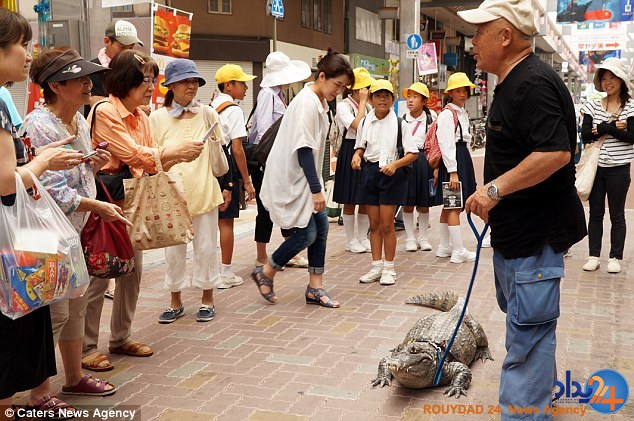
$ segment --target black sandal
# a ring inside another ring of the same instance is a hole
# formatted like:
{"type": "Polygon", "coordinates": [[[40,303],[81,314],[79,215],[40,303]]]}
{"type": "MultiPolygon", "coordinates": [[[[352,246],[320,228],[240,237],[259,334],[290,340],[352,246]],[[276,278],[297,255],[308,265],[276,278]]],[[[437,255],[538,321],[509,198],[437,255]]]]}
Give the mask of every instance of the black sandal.
{"type": "Polygon", "coordinates": [[[308,285],[306,289],[305,298],[307,304],[311,304],[320,305],[324,307],[331,308],[338,308],[341,306],[338,304],[336,305],[329,296],[327,292],[322,288],[313,288],[308,285]],[[321,299],[323,297],[328,298],[328,301],[324,303],[321,299]],[[314,298],[309,297],[309,294],[313,294],[314,298]]]}
{"type": "Polygon", "coordinates": [[[276,295],[273,289],[273,279],[267,277],[263,272],[263,267],[257,267],[252,271],[251,277],[254,281],[258,287],[258,290],[263,298],[267,300],[270,303],[275,304],[277,300],[272,300],[276,295]],[[263,293],[261,289],[262,286],[266,286],[270,288],[270,291],[267,293],[263,293]]]}

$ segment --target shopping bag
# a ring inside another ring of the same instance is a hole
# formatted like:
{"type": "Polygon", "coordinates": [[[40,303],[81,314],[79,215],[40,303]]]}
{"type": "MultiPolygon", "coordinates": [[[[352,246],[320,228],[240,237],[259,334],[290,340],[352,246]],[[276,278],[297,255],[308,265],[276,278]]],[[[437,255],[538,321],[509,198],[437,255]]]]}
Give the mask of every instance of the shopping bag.
{"type": "Polygon", "coordinates": [[[579,198],[583,201],[588,201],[593,185],[597,170],[601,146],[602,146],[605,136],[602,136],[599,140],[591,144],[584,149],[579,163],[576,166],[576,176],[575,185],[579,198]]]}
{"type": "Polygon", "coordinates": [[[34,184],[35,197],[29,196],[20,176],[16,171],[16,190],[15,201],[12,206],[0,205],[0,312],[14,320],[39,308],[61,300],[79,297],[85,293],[89,283],[89,277],[82,252],[79,235],[38,179],[29,171],[34,184]]]}
{"type": "MultiPolygon", "coordinates": [[[[127,275],[135,271],[134,251],[127,230],[127,225],[118,219],[106,223],[97,213],[91,212],[81,234],[81,241],[88,271],[90,275],[100,278],[110,279],[127,275]]],[[[114,203],[107,187],[99,175],[96,175],[97,180],[109,203],[114,203]]]]}
{"type": "Polygon", "coordinates": [[[186,197],[181,174],[174,172],[168,173],[164,171],[156,149],[154,157],[158,172],[154,175],[143,175],[142,177],[123,180],[124,184],[125,197],[123,207],[124,215],[134,226],[127,229],[133,248],[140,250],[146,250],[160,248],[189,243],[193,238],[194,234],[192,220],[188,210],[186,197]]]}
{"type": "MultiPolygon", "coordinates": [[[[212,135],[208,141],[209,145],[210,163],[214,177],[221,177],[227,173],[230,169],[228,160],[222,145],[222,139],[219,139],[212,135]]],[[[209,108],[203,105],[203,115],[207,130],[209,130],[213,125],[211,118],[211,112],[209,108]]],[[[218,117],[217,121],[220,121],[218,117]]]]}

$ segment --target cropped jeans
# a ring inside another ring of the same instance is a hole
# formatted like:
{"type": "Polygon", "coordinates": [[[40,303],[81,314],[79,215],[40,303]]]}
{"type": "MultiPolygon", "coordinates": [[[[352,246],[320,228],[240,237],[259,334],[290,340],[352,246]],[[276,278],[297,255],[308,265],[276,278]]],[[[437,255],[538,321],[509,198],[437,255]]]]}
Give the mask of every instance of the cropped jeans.
{"type": "Polygon", "coordinates": [[[501,310],[506,313],[506,340],[505,345],[507,354],[503,362],[499,390],[499,400],[503,421],[525,419],[526,414],[520,415],[521,410],[538,407],[539,415],[531,415],[530,420],[552,420],[552,415],[543,408],[551,406],[551,392],[556,380],[556,364],[555,360],[557,319],[560,313],[559,301],[560,297],[560,280],[564,276],[563,253],[555,253],[549,245],[545,245],[540,254],[524,258],[506,259],[495,249],[493,257],[497,301],[501,310]]]}
{"type": "Polygon", "coordinates": [[[603,232],[603,222],[605,211],[605,200],[607,196],[611,224],[610,240],[611,246],[609,258],[623,259],[623,255],[626,233],[625,204],[628,190],[631,182],[630,171],[630,164],[613,167],[598,167],[593,186],[589,198],[589,206],[590,210],[588,231],[589,249],[589,256],[600,257],[603,232]]]}
{"type": "Polygon", "coordinates": [[[289,260],[306,248],[309,248],[307,253],[309,262],[308,273],[320,274],[324,273],[326,246],[328,231],[328,219],[325,211],[320,212],[313,213],[307,226],[303,228],[294,228],[282,230],[284,234],[287,238],[269,258],[269,262],[275,270],[282,270],[289,260]]]}

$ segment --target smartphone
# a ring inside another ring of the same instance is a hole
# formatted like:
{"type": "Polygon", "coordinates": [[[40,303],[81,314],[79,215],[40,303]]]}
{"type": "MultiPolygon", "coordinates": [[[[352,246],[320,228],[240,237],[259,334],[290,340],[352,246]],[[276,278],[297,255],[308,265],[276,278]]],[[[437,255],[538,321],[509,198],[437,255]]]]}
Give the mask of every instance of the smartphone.
{"type": "Polygon", "coordinates": [[[100,143],[94,148],[97,149],[101,149],[106,150],[108,148],[109,144],[109,142],[105,141],[100,143]]]}
{"type": "Polygon", "coordinates": [[[218,124],[219,123],[215,122],[204,135],[202,141],[204,144],[210,138],[218,124]]]}
{"type": "Polygon", "coordinates": [[[81,158],[84,160],[86,160],[96,155],[98,153],[96,150],[91,152],[87,154],[86,154],[81,158]]]}

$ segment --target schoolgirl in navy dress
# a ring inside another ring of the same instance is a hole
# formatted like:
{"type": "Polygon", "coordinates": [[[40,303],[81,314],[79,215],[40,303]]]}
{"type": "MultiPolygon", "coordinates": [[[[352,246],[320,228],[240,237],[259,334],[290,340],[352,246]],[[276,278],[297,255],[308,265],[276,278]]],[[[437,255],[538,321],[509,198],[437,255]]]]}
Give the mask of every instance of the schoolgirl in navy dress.
{"type": "MultiPolygon", "coordinates": [[[[464,108],[464,104],[470,96],[471,91],[475,86],[465,73],[458,72],[451,75],[447,82],[448,84],[445,94],[447,94],[449,102],[444,110],[438,115],[437,132],[438,143],[442,154],[442,161],[439,168],[438,179],[438,192],[435,197],[435,204],[442,204],[442,182],[450,182],[450,190],[458,190],[461,182],[463,202],[475,192],[476,186],[474,167],[468,147],[471,137],[469,130],[469,116],[464,108]],[[454,122],[454,112],[458,118],[458,126],[454,122]]],[[[461,263],[475,260],[475,253],[467,250],[463,244],[460,222],[460,215],[463,209],[442,209],[439,226],[440,234],[440,243],[437,249],[436,257],[451,257],[450,263],[461,263]]]]}
{"type": "Polygon", "coordinates": [[[394,88],[388,80],[378,80],[370,86],[370,97],[374,108],[361,122],[357,130],[356,150],[352,160],[352,169],[361,170],[360,202],[366,204],[370,225],[370,237],[372,257],[372,269],[360,278],[360,282],[367,283],[378,281],[383,285],[394,285],[396,278],[394,266],[394,259],[396,247],[396,236],[394,226],[394,218],[396,207],[405,202],[407,169],[403,168],[417,159],[418,149],[414,143],[407,123],[398,118],[392,108],[394,100],[394,88]],[[397,150],[402,147],[402,154],[397,150]],[[361,160],[365,161],[362,167],[361,160]]]}
{"type": "Polygon", "coordinates": [[[407,100],[408,113],[403,115],[403,120],[407,122],[411,131],[413,139],[419,151],[417,160],[413,163],[413,167],[407,183],[407,192],[403,210],[403,221],[406,234],[406,251],[416,252],[419,248],[424,251],[433,250],[427,238],[427,234],[429,222],[429,207],[434,206],[433,173],[433,168],[429,166],[428,162],[423,152],[425,137],[429,126],[437,116],[435,112],[428,109],[425,104],[429,96],[429,91],[426,85],[420,82],[415,82],[408,88],[403,90],[403,95],[407,100]],[[414,207],[416,207],[418,214],[419,236],[415,239],[414,207]]]}
{"type": "Polygon", "coordinates": [[[368,99],[369,87],[375,80],[365,68],[360,67],[353,69],[355,82],[346,98],[337,104],[336,121],[344,137],[338,156],[338,164],[336,168],[333,196],[335,202],[343,205],[343,214],[342,218],[347,241],[346,250],[355,253],[363,253],[370,250],[370,243],[367,237],[369,222],[364,204],[359,206],[357,218],[358,231],[355,236],[355,208],[358,203],[358,192],[360,181],[360,171],[354,171],[350,164],[355,150],[356,130],[360,122],[371,109],[368,99]]]}

